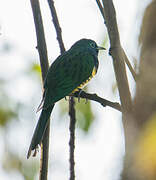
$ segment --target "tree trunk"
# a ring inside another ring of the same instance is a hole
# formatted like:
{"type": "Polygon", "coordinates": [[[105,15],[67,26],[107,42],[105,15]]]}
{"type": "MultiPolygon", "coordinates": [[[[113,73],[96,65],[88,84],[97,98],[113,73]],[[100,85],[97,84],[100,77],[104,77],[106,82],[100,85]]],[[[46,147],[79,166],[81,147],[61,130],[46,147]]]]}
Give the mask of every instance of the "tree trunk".
{"type": "Polygon", "coordinates": [[[128,119],[124,120],[125,133],[126,139],[126,154],[124,168],[122,176],[122,180],[156,180],[156,19],[155,21],[156,13],[156,0],[152,0],[154,1],[146,8],[141,28],[139,40],[141,47],[140,61],[139,68],[139,74],[136,85],[136,92],[134,100],[134,107],[132,115],[128,119]]]}

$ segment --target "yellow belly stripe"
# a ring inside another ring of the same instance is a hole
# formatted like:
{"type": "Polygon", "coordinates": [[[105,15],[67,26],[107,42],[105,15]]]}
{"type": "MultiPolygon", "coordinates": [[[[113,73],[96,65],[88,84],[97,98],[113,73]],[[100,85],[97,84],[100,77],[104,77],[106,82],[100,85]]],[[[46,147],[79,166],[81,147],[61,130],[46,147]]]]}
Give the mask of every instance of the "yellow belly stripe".
{"type": "Polygon", "coordinates": [[[80,90],[78,89],[81,89],[94,77],[96,73],[97,72],[95,67],[94,66],[92,73],[92,74],[86,81],[81,84],[79,85],[81,86],[79,86],[75,89],[71,92],[74,93],[78,91],[80,90]]]}

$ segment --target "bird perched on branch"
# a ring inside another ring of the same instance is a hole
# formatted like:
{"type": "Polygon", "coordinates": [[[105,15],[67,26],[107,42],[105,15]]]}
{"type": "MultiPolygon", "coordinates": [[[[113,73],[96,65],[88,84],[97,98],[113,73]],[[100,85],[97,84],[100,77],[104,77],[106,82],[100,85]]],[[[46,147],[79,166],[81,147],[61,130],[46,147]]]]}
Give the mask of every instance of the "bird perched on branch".
{"type": "Polygon", "coordinates": [[[44,86],[44,91],[42,100],[38,110],[42,109],[35,131],[32,138],[30,146],[28,152],[27,158],[29,158],[32,150],[36,150],[39,144],[40,145],[51,114],[51,113],[56,102],[65,97],[75,93],[75,92],[80,91],[97,72],[98,66],[99,65],[98,60],[98,54],[99,50],[104,50],[105,48],[97,46],[96,42],[92,40],[88,39],[81,39],[74,44],[69,50],[65,52],[56,59],[52,64],[49,69],[45,79],[44,86]]]}

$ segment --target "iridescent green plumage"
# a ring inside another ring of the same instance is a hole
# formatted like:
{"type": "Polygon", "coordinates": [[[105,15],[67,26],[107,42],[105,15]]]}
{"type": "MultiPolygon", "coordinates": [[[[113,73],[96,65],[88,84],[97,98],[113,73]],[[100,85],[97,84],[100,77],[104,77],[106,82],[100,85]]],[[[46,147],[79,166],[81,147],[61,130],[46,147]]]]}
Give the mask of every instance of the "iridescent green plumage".
{"type": "Polygon", "coordinates": [[[30,145],[28,153],[28,158],[30,155],[32,150],[36,149],[39,143],[40,144],[41,143],[47,124],[49,118],[55,103],[66,96],[68,96],[90,80],[96,73],[98,68],[98,50],[101,49],[105,49],[101,47],[98,47],[96,43],[92,40],[88,39],[82,39],[78,41],[70,48],[70,49],[63,54],[58,57],[52,64],[49,69],[44,83],[44,88],[43,101],[42,111],[36,128],[30,145]]]}

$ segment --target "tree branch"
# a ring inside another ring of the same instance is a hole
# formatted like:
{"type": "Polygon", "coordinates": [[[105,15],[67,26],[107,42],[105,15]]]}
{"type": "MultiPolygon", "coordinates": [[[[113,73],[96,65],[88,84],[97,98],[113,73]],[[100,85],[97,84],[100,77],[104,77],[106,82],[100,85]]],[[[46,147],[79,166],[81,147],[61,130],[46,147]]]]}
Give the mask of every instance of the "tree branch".
{"type": "MultiPolygon", "coordinates": [[[[123,49],[122,48],[123,52],[124,59],[133,77],[136,82],[137,79],[137,75],[132,66],[130,62],[123,49]]],[[[97,4],[104,19],[107,20],[105,19],[106,17],[104,14],[104,9],[100,1],[101,0],[96,0],[97,4]]],[[[114,24],[113,22],[112,24],[114,24]]]]}
{"type": "MultiPolygon", "coordinates": [[[[42,19],[39,2],[38,0],[30,0],[33,14],[35,26],[36,33],[37,39],[37,48],[39,53],[41,69],[42,73],[42,81],[44,82],[49,66],[48,61],[47,50],[45,38],[44,33],[44,31],[42,19]]],[[[49,146],[49,137],[50,125],[49,127],[50,119],[49,122],[45,132],[44,135],[42,142],[41,148],[41,152],[40,169],[40,180],[45,180],[47,179],[48,167],[49,146]]]]}
{"type": "Polygon", "coordinates": [[[123,112],[127,112],[131,111],[132,107],[131,96],[128,83],[125,66],[123,52],[123,50],[121,46],[119,34],[117,26],[116,15],[115,9],[113,4],[112,0],[102,0],[103,4],[104,11],[103,15],[105,20],[105,23],[107,28],[111,46],[110,51],[111,57],[112,55],[113,61],[114,69],[118,86],[121,103],[123,110],[123,112]]]}
{"type": "MultiPolygon", "coordinates": [[[[75,116],[74,99],[72,96],[69,101],[69,108],[70,124],[70,128],[69,126],[70,134],[70,138],[69,142],[70,152],[70,180],[74,180],[75,178],[75,166],[74,157],[75,141],[75,126],[76,120],[75,116]]],[[[52,0],[48,0],[49,5],[51,12],[52,17],[54,26],[56,31],[57,37],[58,42],[60,47],[61,53],[61,54],[66,51],[65,50],[64,44],[62,38],[62,33],[60,25],[58,19],[56,11],[54,4],[54,1],[52,0]]]]}
{"type": "Polygon", "coordinates": [[[135,81],[135,83],[137,79],[137,75],[132,66],[130,63],[130,61],[129,61],[127,56],[126,55],[124,50],[122,48],[123,51],[124,59],[133,77],[133,78],[135,81]]]}
{"type": "Polygon", "coordinates": [[[70,132],[70,138],[69,142],[70,150],[70,155],[69,159],[70,163],[70,180],[75,180],[75,171],[74,167],[75,167],[74,155],[75,145],[75,126],[76,122],[75,113],[74,104],[75,106],[74,98],[72,97],[70,97],[69,110],[69,114],[71,119],[70,122],[70,128],[69,126],[70,132]]]}
{"type": "Polygon", "coordinates": [[[73,96],[79,98],[83,98],[95,101],[99,103],[103,106],[105,107],[108,106],[113,108],[121,112],[122,111],[121,106],[120,104],[116,102],[112,102],[107,100],[100,97],[95,94],[90,94],[83,91],[79,92],[81,93],[78,92],[74,93],[73,96]]]}
{"type": "Polygon", "coordinates": [[[96,0],[96,2],[100,10],[101,14],[103,17],[104,19],[104,9],[100,1],[101,0],[96,0]]]}
{"type": "Polygon", "coordinates": [[[48,2],[51,12],[51,14],[54,26],[56,31],[58,43],[59,43],[61,54],[66,51],[65,50],[65,49],[62,37],[62,32],[58,19],[56,11],[54,4],[54,1],[52,0],[48,0],[48,2]]]}

